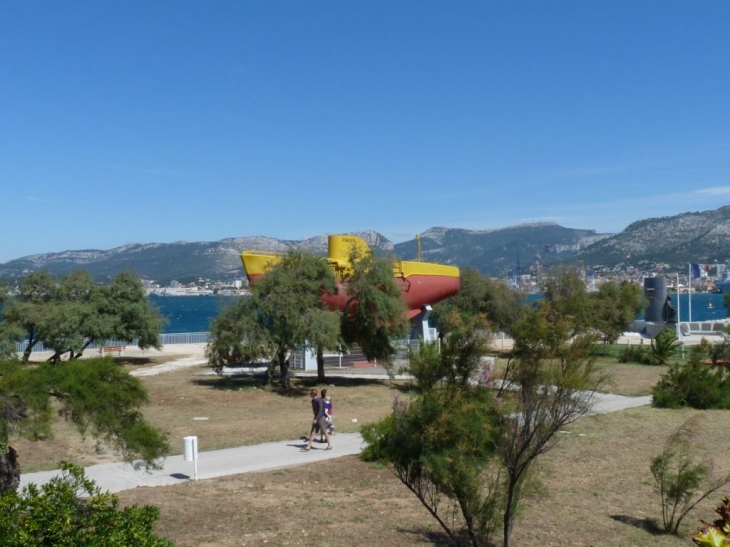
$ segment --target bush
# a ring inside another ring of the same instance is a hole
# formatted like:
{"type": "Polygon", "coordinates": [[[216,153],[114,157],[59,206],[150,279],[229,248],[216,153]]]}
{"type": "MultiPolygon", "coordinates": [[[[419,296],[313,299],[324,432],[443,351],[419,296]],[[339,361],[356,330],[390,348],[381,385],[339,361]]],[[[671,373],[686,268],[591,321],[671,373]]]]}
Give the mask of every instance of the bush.
{"type": "Polygon", "coordinates": [[[118,497],[109,493],[102,493],[92,480],[86,478],[82,468],[61,462],[62,476],[53,478],[41,487],[31,483],[20,492],[8,491],[0,495],[0,546],[26,547],[46,545],[63,546],[85,546],[124,547],[128,546],[151,547],[171,547],[173,543],[154,534],[153,529],[159,517],[159,509],[152,506],[139,507],[135,505],[120,510],[118,497]]]}
{"type": "Polygon", "coordinates": [[[653,406],[661,408],[676,408],[689,407],[697,409],[730,409],[730,383],[727,372],[724,367],[713,367],[704,363],[693,357],[687,365],[675,364],[670,366],[669,370],[652,389],[653,401],[653,406]]]}
{"type": "Polygon", "coordinates": [[[618,363],[628,363],[630,362],[642,364],[650,364],[651,362],[649,351],[646,347],[633,345],[635,346],[627,346],[620,351],[618,357],[618,363]]]}
{"type": "Polygon", "coordinates": [[[677,535],[681,522],[694,507],[708,496],[729,483],[730,474],[715,475],[712,463],[699,461],[697,454],[700,448],[697,443],[700,426],[700,416],[694,416],[683,423],[666,441],[661,454],[653,458],[650,469],[655,481],[657,491],[661,498],[663,524],[665,531],[677,535]]]}

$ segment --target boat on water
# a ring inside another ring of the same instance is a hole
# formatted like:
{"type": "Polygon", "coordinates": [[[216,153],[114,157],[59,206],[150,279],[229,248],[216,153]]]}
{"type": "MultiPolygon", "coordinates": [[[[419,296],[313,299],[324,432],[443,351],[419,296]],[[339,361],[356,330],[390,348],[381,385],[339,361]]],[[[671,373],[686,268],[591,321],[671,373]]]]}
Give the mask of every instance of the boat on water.
{"type": "MultiPolygon", "coordinates": [[[[460,272],[458,267],[434,263],[415,261],[393,260],[393,275],[408,308],[408,318],[411,319],[419,315],[427,306],[435,304],[457,294],[460,288],[460,272]]],[[[347,282],[353,271],[352,256],[361,256],[372,251],[364,240],[354,235],[329,235],[328,240],[328,254],[325,259],[333,272],[338,285],[337,295],[323,295],[323,299],[329,306],[343,310],[348,305],[350,298],[347,294],[347,282]]],[[[284,254],[251,250],[243,252],[240,256],[249,282],[253,286],[264,275],[269,267],[282,259],[284,254]]]]}

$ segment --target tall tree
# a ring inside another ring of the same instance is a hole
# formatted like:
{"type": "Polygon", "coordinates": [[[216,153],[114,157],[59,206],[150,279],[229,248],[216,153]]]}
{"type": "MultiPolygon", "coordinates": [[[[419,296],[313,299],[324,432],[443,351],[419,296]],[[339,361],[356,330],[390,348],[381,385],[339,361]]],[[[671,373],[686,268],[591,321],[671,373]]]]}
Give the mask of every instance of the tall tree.
{"type": "Polygon", "coordinates": [[[23,356],[23,361],[27,363],[33,350],[40,341],[55,352],[49,360],[56,362],[68,351],[70,358],[78,358],[91,343],[103,343],[107,340],[118,340],[130,343],[136,339],[139,348],[160,347],[159,334],[164,323],[151,305],[139,280],[131,272],[124,272],[115,277],[109,286],[98,286],[87,272],[80,270],[56,280],[46,271],[30,274],[20,285],[18,294],[9,298],[2,311],[2,328],[16,337],[22,330],[29,342],[23,356]]]}
{"type": "Polygon", "coordinates": [[[407,309],[399,287],[394,280],[392,262],[388,259],[376,257],[371,253],[363,257],[352,256],[353,272],[347,283],[348,304],[342,316],[342,331],[345,341],[349,344],[358,344],[369,360],[378,360],[386,364],[390,363],[395,352],[392,340],[406,337],[409,327],[406,315],[407,309]]]}
{"type": "Polygon", "coordinates": [[[557,315],[549,305],[532,311],[517,327],[513,355],[508,363],[498,395],[505,403],[499,437],[496,441],[497,455],[506,473],[503,521],[503,546],[509,547],[512,532],[524,490],[535,464],[540,457],[554,447],[557,441],[556,434],[566,426],[588,413],[593,405],[593,393],[606,383],[606,377],[595,364],[594,352],[595,336],[590,334],[574,335],[576,329],[570,324],[571,318],[557,315]]]}
{"type": "Polygon", "coordinates": [[[254,287],[249,301],[244,300],[235,307],[225,311],[212,323],[211,340],[208,350],[209,364],[218,369],[227,364],[241,364],[240,358],[270,358],[269,383],[273,382],[273,368],[279,367],[281,387],[290,388],[289,366],[292,355],[301,348],[336,348],[340,342],[339,313],[328,309],[321,297],[326,294],[335,294],[337,289],[334,276],[326,261],[311,255],[294,251],[272,266],[254,287]]]}
{"type": "Polygon", "coordinates": [[[160,333],[165,323],[164,319],[160,317],[158,311],[152,306],[140,281],[133,273],[126,271],[117,275],[110,284],[100,287],[94,295],[92,303],[92,313],[84,317],[81,329],[87,343],[75,357],[79,357],[90,343],[104,343],[107,339],[131,343],[136,339],[139,349],[160,348],[160,333]]]}
{"type": "Polygon", "coordinates": [[[595,327],[605,335],[607,342],[614,343],[622,333],[626,331],[631,324],[645,308],[645,302],[640,285],[627,281],[609,281],[601,285],[596,293],[592,293],[595,312],[595,327]]]}
{"type": "MultiPolygon", "coordinates": [[[[482,362],[487,340],[476,343],[473,337],[485,331],[482,326],[466,323],[466,327],[445,329],[444,350],[441,354],[426,344],[412,360],[413,375],[416,379],[419,396],[409,405],[397,400],[392,415],[376,425],[364,429],[364,436],[369,445],[363,456],[388,462],[396,474],[427,508],[456,544],[483,547],[490,545],[494,534],[501,529],[504,547],[509,547],[518,509],[538,459],[555,445],[559,430],[590,411],[594,393],[606,380],[592,357],[596,337],[586,330],[589,316],[579,313],[588,299],[583,287],[571,276],[552,285],[548,296],[535,306],[524,308],[514,326],[514,349],[500,384],[492,385],[487,364],[482,362]],[[482,373],[475,364],[483,364],[482,373]]],[[[454,311],[448,318],[455,317],[454,326],[471,317],[454,311]]]]}
{"type": "Polygon", "coordinates": [[[33,349],[42,338],[44,332],[50,328],[48,312],[56,295],[57,282],[46,269],[39,272],[33,272],[20,283],[18,292],[4,307],[2,311],[2,323],[8,329],[12,326],[23,331],[27,337],[28,343],[23,355],[23,362],[28,362],[33,349]]]}

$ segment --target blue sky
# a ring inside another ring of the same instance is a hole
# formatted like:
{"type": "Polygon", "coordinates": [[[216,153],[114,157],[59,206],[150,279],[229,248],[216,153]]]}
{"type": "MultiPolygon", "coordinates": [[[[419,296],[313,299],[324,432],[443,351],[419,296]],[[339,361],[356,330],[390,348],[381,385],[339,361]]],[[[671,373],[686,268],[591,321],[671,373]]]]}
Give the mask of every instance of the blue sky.
{"type": "Polygon", "coordinates": [[[730,203],[730,41],[727,36],[730,7],[728,2],[616,1],[507,2],[379,1],[359,2],[243,1],[65,2],[0,0],[0,181],[2,196],[0,262],[38,253],[82,249],[107,249],[130,243],[201,241],[258,235],[289,239],[372,229],[399,243],[433,226],[484,230],[534,221],[554,221],[567,227],[618,233],[634,220],[713,209],[730,203]]]}

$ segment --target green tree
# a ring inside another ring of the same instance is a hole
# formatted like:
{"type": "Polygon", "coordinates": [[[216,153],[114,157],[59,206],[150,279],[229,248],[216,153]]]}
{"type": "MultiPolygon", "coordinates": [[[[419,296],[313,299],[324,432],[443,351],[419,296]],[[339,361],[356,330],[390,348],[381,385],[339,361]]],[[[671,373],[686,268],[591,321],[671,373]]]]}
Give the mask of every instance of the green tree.
{"type": "Polygon", "coordinates": [[[549,302],[535,309],[517,324],[513,356],[508,363],[498,397],[505,399],[501,436],[496,442],[497,454],[506,473],[503,521],[503,546],[509,547],[511,535],[521,501],[537,460],[554,447],[557,441],[556,434],[566,426],[588,413],[593,406],[593,393],[606,384],[607,378],[594,363],[595,337],[591,334],[573,335],[582,324],[583,318],[579,317],[577,326],[571,323],[573,316],[560,315],[549,302]]]}
{"type": "Polygon", "coordinates": [[[140,281],[133,273],[126,271],[115,276],[111,283],[100,287],[94,295],[92,303],[92,313],[86,316],[81,329],[87,343],[75,357],[79,357],[85,348],[92,343],[102,344],[107,340],[115,340],[130,343],[137,340],[137,347],[144,350],[150,348],[161,349],[160,333],[166,322],[160,317],[158,311],[152,306],[140,281]]]}
{"type": "Polygon", "coordinates": [[[2,328],[5,334],[4,339],[17,339],[22,331],[29,342],[23,356],[23,361],[27,363],[35,346],[40,342],[55,352],[49,360],[56,362],[68,351],[70,358],[78,358],[91,343],[103,343],[107,340],[118,340],[130,343],[137,338],[139,348],[160,347],[159,334],[164,323],[151,305],[139,280],[129,272],[124,272],[115,277],[109,286],[97,286],[87,272],[80,270],[56,280],[46,271],[33,273],[22,281],[17,295],[9,298],[2,310],[2,328]]]}
{"type": "Polygon", "coordinates": [[[645,308],[645,302],[640,285],[627,281],[618,282],[610,281],[601,285],[596,293],[592,293],[595,313],[594,327],[604,334],[608,343],[615,343],[619,336],[628,329],[631,324],[645,308]]]}
{"type": "Polygon", "coordinates": [[[8,491],[0,494],[0,547],[73,546],[126,547],[132,545],[142,547],[172,547],[173,543],[154,534],[154,527],[159,517],[159,511],[156,507],[131,505],[122,509],[117,496],[109,493],[102,493],[92,480],[86,478],[83,469],[66,463],[61,463],[62,475],[39,487],[33,483],[25,487],[22,492],[8,491]]]}
{"type": "Polygon", "coordinates": [[[342,334],[347,344],[359,344],[369,361],[378,360],[386,365],[390,364],[395,350],[391,340],[407,336],[409,325],[406,315],[407,309],[401,294],[401,290],[394,281],[392,261],[370,254],[360,257],[352,256],[353,272],[347,283],[348,304],[342,315],[342,334]]]}
{"type": "Polygon", "coordinates": [[[502,280],[486,278],[477,270],[473,268],[463,268],[460,273],[460,290],[458,294],[434,306],[434,319],[440,328],[442,319],[448,317],[449,313],[454,310],[465,316],[483,315],[487,317],[494,328],[511,334],[513,326],[520,316],[524,302],[524,294],[512,288],[502,280]]]}
{"type": "Polygon", "coordinates": [[[540,307],[544,309],[553,317],[560,320],[565,327],[569,327],[571,334],[582,334],[596,325],[595,310],[590,293],[588,292],[584,281],[577,270],[571,269],[563,272],[545,282],[543,290],[543,299],[540,303],[540,307]]]}
{"type": "Polygon", "coordinates": [[[362,456],[365,460],[385,462],[398,478],[419,500],[456,545],[487,546],[500,524],[500,511],[503,504],[502,473],[494,456],[497,436],[497,405],[490,386],[489,368],[485,369],[481,360],[487,350],[488,340],[481,326],[453,312],[447,319],[450,331],[444,339],[441,353],[436,343],[424,343],[410,359],[418,395],[409,402],[396,397],[393,413],[379,423],[365,426],[362,431],[367,444],[362,456]]]}
{"type": "Polygon", "coordinates": [[[326,261],[314,256],[299,252],[292,252],[272,266],[252,290],[250,301],[243,300],[239,305],[227,310],[211,324],[211,339],[207,353],[210,365],[219,371],[223,365],[242,364],[242,358],[253,360],[264,357],[270,359],[269,384],[273,382],[273,369],[278,366],[280,373],[280,385],[284,388],[290,387],[289,365],[293,353],[304,347],[335,348],[340,343],[339,312],[328,310],[321,296],[335,293],[337,289],[334,276],[326,261]]]}
{"type": "Polygon", "coordinates": [[[593,406],[593,395],[608,379],[595,364],[594,354],[596,338],[590,330],[592,315],[583,309],[591,300],[584,286],[575,275],[569,273],[549,284],[546,298],[535,305],[522,308],[513,325],[514,348],[499,386],[492,385],[488,366],[475,375],[490,337],[483,324],[471,322],[476,316],[453,310],[445,323],[444,349],[440,355],[433,346],[425,345],[412,359],[411,366],[420,396],[407,406],[398,401],[392,415],[378,424],[365,428],[363,434],[369,445],[363,457],[388,462],[401,481],[413,491],[455,543],[475,547],[489,545],[493,535],[501,528],[504,547],[508,547],[520,504],[535,475],[535,462],[556,445],[559,430],[588,413],[593,406]]]}
{"type": "Polygon", "coordinates": [[[43,440],[51,435],[53,419],[57,415],[74,425],[81,433],[96,439],[100,446],[107,446],[121,454],[125,460],[150,468],[156,467],[156,461],[167,454],[169,446],[165,435],[146,421],[139,409],[148,399],[147,393],[140,381],[118,366],[109,357],[95,359],[63,361],[57,364],[45,363],[35,367],[24,365],[16,359],[0,360],[0,465],[0,490],[17,488],[19,473],[17,452],[8,444],[13,436],[21,436],[34,440],[43,440]],[[56,412],[51,405],[53,399],[56,405],[56,412]]]}
{"type": "Polygon", "coordinates": [[[9,327],[15,327],[16,331],[21,330],[26,334],[28,343],[23,355],[23,362],[28,362],[33,349],[42,339],[44,333],[51,328],[48,311],[52,304],[56,292],[57,282],[46,269],[40,272],[34,272],[20,282],[18,294],[6,303],[2,311],[2,324],[9,332],[9,327]]]}

